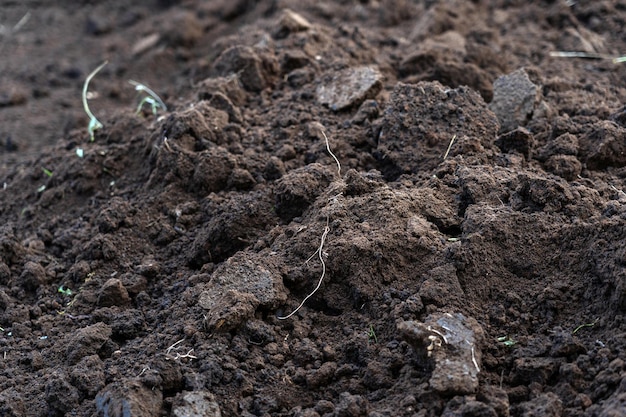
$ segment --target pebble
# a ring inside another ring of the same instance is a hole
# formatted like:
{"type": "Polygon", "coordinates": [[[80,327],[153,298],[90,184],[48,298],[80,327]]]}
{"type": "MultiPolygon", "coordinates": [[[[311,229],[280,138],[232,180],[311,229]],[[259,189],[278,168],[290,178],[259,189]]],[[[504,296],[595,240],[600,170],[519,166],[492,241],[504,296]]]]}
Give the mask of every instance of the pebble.
{"type": "Polygon", "coordinates": [[[172,408],[172,415],[176,417],[195,417],[199,416],[208,417],[221,417],[222,415],[219,405],[215,400],[214,394],[206,391],[195,391],[193,392],[184,392],[181,396],[175,403],[172,408]]]}
{"type": "Polygon", "coordinates": [[[501,132],[507,132],[515,129],[520,126],[524,126],[532,115],[535,107],[539,101],[540,89],[529,78],[525,70],[522,68],[511,73],[500,77],[494,82],[493,89],[493,99],[489,105],[489,109],[493,111],[497,116],[501,125],[501,132]]]}
{"type": "Polygon", "coordinates": [[[336,72],[328,73],[324,75],[316,91],[317,101],[335,111],[339,111],[360,105],[364,100],[374,98],[382,87],[382,75],[376,67],[372,66],[357,67],[349,68],[336,72]]]}

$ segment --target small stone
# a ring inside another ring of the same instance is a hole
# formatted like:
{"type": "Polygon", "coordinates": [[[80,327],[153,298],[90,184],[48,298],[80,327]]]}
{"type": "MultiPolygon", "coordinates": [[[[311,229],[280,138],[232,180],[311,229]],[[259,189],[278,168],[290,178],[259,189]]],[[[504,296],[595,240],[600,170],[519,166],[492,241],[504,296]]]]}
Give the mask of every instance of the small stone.
{"type": "Polygon", "coordinates": [[[130,304],[130,298],[127,290],[119,279],[115,278],[110,278],[101,288],[97,303],[100,306],[106,307],[115,306],[125,306],[130,304]]]}
{"type": "Polygon", "coordinates": [[[176,417],[196,417],[200,416],[207,417],[221,417],[222,415],[221,410],[212,393],[205,391],[196,391],[192,392],[184,392],[179,395],[172,406],[172,415],[176,417]]]}
{"type": "Polygon", "coordinates": [[[539,90],[538,86],[532,83],[524,69],[520,69],[509,74],[500,77],[494,82],[493,89],[493,99],[489,105],[489,107],[497,116],[500,122],[502,132],[507,132],[515,129],[520,126],[524,126],[532,116],[535,107],[539,100],[539,90]]]}
{"type": "Polygon", "coordinates": [[[316,92],[318,102],[326,106],[335,111],[339,111],[360,105],[364,100],[374,98],[382,88],[382,75],[376,67],[370,66],[364,66],[362,67],[349,68],[336,72],[328,73],[322,77],[316,92]]]}

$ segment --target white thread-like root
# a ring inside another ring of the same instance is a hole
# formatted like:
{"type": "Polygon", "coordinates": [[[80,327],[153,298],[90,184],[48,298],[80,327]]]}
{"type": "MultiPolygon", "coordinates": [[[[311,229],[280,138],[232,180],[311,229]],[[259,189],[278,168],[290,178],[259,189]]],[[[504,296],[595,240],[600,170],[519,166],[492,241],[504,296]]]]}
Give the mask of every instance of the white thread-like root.
{"type": "Polygon", "coordinates": [[[178,345],[184,341],[185,340],[184,338],[179,340],[167,348],[166,353],[168,356],[173,349],[177,349],[177,345],[178,345]]]}
{"type": "Polygon", "coordinates": [[[326,147],[328,152],[336,162],[338,169],[338,174],[341,178],[341,167],[340,163],[338,159],[332,151],[330,147],[329,140],[328,138],[322,129],[320,129],[321,132],[325,139],[326,147]]]}
{"type": "Polygon", "coordinates": [[[430,326],[429,325],[427,329],[429,330],[429,331],[438,335],[441,337],[445,344],[448,344],[448,342],[444,334],[441,332],[435,329],[430,326]]]}
{"type": "Polygon", "coordinates": [[[471,347],[471,349],[472,361],[478,373],[479,371],[480,373],[480,369],[477,362],[475,355],[475,349],[473,344],[471,347]]]}
{"type": "Polygon", "coordinates": [[[320,288],[326,273],[326,266],[325,262],[323,258],[323,247],[327,236],[330,230],[329,223],[329,219],[327,216],[327,220],[325,228],[321,238],[320,244],[317,250],[317,254],[319,258],[322,265],[322,273],[319,280],[317,285],[311,293],[307,295],[296,309],[286,316],[282,316],[276,317],[280,320],[284,320],[289,318],[298,312],[310,297],[312,297],[320,288]]]}

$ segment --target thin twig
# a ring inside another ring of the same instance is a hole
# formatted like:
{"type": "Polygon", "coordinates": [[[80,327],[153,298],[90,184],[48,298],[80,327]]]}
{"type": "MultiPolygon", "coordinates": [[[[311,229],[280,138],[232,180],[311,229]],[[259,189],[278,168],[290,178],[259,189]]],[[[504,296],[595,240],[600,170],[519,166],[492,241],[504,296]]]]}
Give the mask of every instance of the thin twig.
{"type": "Polygon", "coordinates": [[[454,134],[450,141],[446,151],[443,157],[443,159],[444,161],[447,157],[455,140],[457,136],[458,135],[454,134]]]}
{"type": "Polygon", "coordinates": [[[605,54],[597,53],[593,53],[578,51],[554,51],[549,53],[552,57],[575,58],[593,59],[602,60],[610,60],[614,63],[619,63],[626,62],[626,56],[621,56],[617,57],[605,54]]]}

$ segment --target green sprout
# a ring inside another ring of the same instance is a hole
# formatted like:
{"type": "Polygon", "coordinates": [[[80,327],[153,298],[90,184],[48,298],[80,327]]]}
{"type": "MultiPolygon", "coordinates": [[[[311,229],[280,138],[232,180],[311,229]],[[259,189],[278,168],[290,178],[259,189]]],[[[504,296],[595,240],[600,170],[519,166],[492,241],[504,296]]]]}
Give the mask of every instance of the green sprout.
{"type": "Polygon", "coordinates": [[[368,337],[370,342],[378,343],[376,342],[378,342],[376,334],[372,324],[370,324],[368,332],[368,337]]]}
{"type": "Polygon", "coordinates": [[[89,108],[87,101],[88,89],[89,84],[91,80],[109,61],[105,61],[88,75],[84,83],[82,93],[82,101],[85,112],[89,116],[90,120],[88,127],[88,131],[90,135],[90,141],[94,142],[94,131],[103,128],[102,124],[94,115],[89,108]]]}
{"type": "Polygon", "coordinates": [[[138,108],[137,106],[136,114],[140,114],[145,104],[149,104],[152,111],[153,115],[156,115],[157,111],[160,107],[163,111],[167,111],[167,107],[161,98],[150,88],[143,84],[133,80],[129,80],[129,83],[135,86],[135,90],[140,93],[144,93],[146,94],[139,103],[138,108]]]}
{"type": "Polygon", "coordinates": [[[72,296],[73,292],[68,288],[63,287],[65,286],[60,286],[57,291],[62,294],[66,296],[72,296]]]}
{"type": "Polygon", "coordinates": [[[42,168],[43,171],[45,175],[51,178],[53,176],[53,172],[45,168],[42,168]]]}
{"type": "Polygon", "coordinates": [[[515,345],[516,343],[516,341],[515,341],[508,336],[503,336],[496,338],[496,341],[503,344],[503,345],[507,347],[511,347],[515,345]]]}
{"type": "Polygon", "coordinates": [[[582,324],[576,327],[572,332],[572,334],[575,334],[580,330],[585,327],[592,327],[597,323],[599,319],[597,319],[591,323],[588,323],[582,324]]]}

